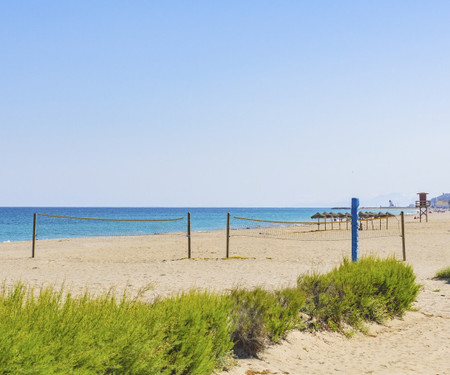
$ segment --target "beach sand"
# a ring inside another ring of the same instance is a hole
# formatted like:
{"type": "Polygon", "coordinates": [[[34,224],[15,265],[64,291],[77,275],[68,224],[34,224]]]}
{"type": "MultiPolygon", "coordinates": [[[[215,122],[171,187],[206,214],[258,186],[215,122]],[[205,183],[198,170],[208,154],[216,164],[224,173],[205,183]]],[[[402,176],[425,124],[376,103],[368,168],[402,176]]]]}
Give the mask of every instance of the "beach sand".
{"type": "MultiPolygon", "coordinates": [[[[31,241],[0,243],[0,276],[8,286],[19,280],[37,286],[52,284],[58,287],[62,284],[74,293],[81,293],[87,289],[96,294],[114,289],[119,294],[126,289],[131,297],[146,287],[142,298],[147,301],[193,288],[226,291],[236,287],[252,288],[258,286],[268,289],[294,285],[299,274],[312,271],[326,272],[342,262],[343,257],[350,257],[350,240],[340,240],[332,234],[321,234],[320,241],[300,241],[235,236],[244,232],[233,232],[230,241],[230,259],[225,259],[225,231],[192,233],[192,259],[187,259],[187,237],[181,234],[123,237],[104,237],[37,241],[35,258],[31,259],[31,241]]],[[[369,335],[358,334],[349,339],[337,333],[323,332],[319,333],[291,332],[283,343],[271,346],[257,359],[239,359],[234,368],[222,374],[288,374],[450,374],[450,283],[432,279],[437,270],[450,265],[450,212],[429,214],[429,223],[420,223],[411,216],[406,219],[406,250],[407,262],[412,265],[422,289],[415,305],[416,311],[408,312],[403,319],[396,319],[381,325],[371,325],[369,335]]],[[[369,238],[361,236],[360,255],[393,256],[402,259],[401,237],[397,236],[369,238]]]]}

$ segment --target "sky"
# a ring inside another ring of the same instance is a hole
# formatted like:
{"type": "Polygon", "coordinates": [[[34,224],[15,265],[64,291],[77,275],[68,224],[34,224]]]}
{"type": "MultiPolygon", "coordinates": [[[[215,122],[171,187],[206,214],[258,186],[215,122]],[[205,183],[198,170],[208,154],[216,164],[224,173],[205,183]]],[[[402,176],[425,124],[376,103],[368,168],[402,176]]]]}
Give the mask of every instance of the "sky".
{"type": "Polygon", "coordinates": [[[430,198],[450,190],[450,2],[446,1],[338,1],[309,2],[305,1],[78,1],[1,1],[0,8],[0,206],[77,206],[280,207],[349,205],[352,197],[359,197],[361,204],[413,203],[417,192],[428,192],[430,198]]]}

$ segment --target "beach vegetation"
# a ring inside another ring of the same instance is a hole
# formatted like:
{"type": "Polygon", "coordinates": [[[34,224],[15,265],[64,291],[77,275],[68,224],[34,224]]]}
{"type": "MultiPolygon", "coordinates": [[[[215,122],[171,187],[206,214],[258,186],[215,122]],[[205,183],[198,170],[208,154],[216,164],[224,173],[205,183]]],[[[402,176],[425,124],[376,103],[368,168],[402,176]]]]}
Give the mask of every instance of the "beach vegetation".
{"type": "Polygon", "coordinates": [[[228,357],[233,345],[230,339],[232,332],[230,300],[219,295],[194,291],[174,297],[159,300],[149,304],[130,299],[125,295],[119,300],[111,293],[96,298],[87,293],[76,299],[61,289],[41,288],[38,293],[20,283],[10,288],[4,288],[0,296],[0,373],[11,374],[52,374],[56,373],[107,374],[209,374],[228,357]]]}
{"type": "Polygon", "coordinates": [[[0,373],[9,374],[31,373],[36,374],[78,373],[85,374],[210,374],[229,365],[234,355],[257,356],[269,343],[281,341],[291,329],[332,329],[348,335],[364,321],[380,321],[395,316],[401,316],[414,300],[419,288],[410,267],[393,259],[383,260],[371,258],[354,263],[347,260],[340,266],[325,274],[311,274],[300,276],[295,287],[270,291],[259,288],[251,290],[236,289],[226,293],[191,291],[145,303],[138,298],[129,298],[126,293],[119,298],[112,291],[100,296],[91,295],[86,291],[82,296],[75,296],[61,288],[44,287],[35,290],[20,282],[12,286],[3,285],[0,291],[0,373]]]}
{"type": "Polygon", "coordinates": [[[418,293],[420,286],[415,283],[415,276],[411,266],[398,262],[395,258],[381,259],[369,257],[353,263],[347,259],[338,267],[326,274],[319,274],[315,273],[303,275],[298,278],[298,287],[307,297],[303,311],[311,317],[310,326],[316,328],[323,328],[341,331],[347,324],[357,328],[365,321],[383,322],[385,319],[403,315],[406,310],[410,308],[418,293]]]}
{"type": "Polygon", "coordinates": [[[296,288],[287,288],[275,291],[269,291],[259,288],[250,291],[239,289],[233,290],[230,296],[233,302],[233,315],[235,322],[235,328],[232,337],[235,347],[235,352],[241,355],[248,355],[252,356],[258,353],[265,347],[268,342],[278,342],[283,339],[288,331],[303,326],[301,317],[299,313],[306,299],[303,293],[296,288]]]}
{"type": "Polygon", "coordinates": [[[450,280],[450,266],[445,268],[444,268],[438,271],[436,274],[435,278],[439,279],[450,280]]]}

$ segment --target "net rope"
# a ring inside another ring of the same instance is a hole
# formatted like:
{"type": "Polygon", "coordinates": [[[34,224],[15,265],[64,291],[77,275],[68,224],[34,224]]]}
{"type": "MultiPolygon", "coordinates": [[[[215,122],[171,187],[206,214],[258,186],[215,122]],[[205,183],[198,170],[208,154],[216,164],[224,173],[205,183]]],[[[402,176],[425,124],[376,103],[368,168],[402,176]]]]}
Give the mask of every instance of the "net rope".
{"type": "MultiPolygon", "coordinates": [[[[237,237],[244,237],[267,238],[291,240],[304,241],[340,241],[351,240],[351,218],[327,221],[305,222],[283,221],[267,220],[251,218],[246,218],[234,216],[230,222],[230,236],[237,237]]],[[[358,219],[359,239],[365,239],[397,236],[401,236],[400,221],[397,216],[380,216],[373,218],[362,218],[358,219]]]]}
{"type": "MultiPolygon", "coordinates": [[[[131,224],[132,223],[149,223],[158,226],[156,228],[152,225],[153,230],[149,231],[147,227],[119,227],[113,232],[106,234],[109,231],[104,231],[105,228],[88,226],[80,227],[76,233],[76,237],[84,236],[88,237],[105,236],[133,236],[137,235],[168,236],[186,236],[186,231],[184,227],[186,218],[182,217],[162,219],[135,219],[83,217],[56,215],[37,213],[37,216],[56,219],[66,219],[71,220],[107,222],[122,222],[131,224]],[[181,223],[178,225],[169,229],[163,226],[166,222],[168,225],[170,222],[175,223],[181,223]]],[[[46,236],[42,233],[52,233],[51,222],[42,222],[39,220],[36,224],[36,239],[44,237],[46,236]]],[[[68,232],[58,232],[64,237],[70,237],[75,233],[68,229],[68,232]]]]}
{"type": "Polygon", "coordinates": [[[131,222],[160,222],[177,221],[185,219],[183,217],[179,218],[167,219],[120,219],[104,218],[100,218],[78,217],[66,216],[56,215],[42,214],[38,213],[39,216],[58,218],[72,219],[81,220],[85,220],[106,221],[110,221],[131,222]]]}

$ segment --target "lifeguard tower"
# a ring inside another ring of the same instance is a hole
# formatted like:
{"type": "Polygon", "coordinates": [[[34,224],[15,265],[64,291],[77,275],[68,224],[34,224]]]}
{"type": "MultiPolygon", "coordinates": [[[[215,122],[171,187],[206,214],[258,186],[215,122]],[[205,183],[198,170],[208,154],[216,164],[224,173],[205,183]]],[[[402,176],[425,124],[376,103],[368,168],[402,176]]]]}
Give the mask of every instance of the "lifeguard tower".
{"type": "Polygon", "coordinates": [[[420,209],[419,210],[419,214],[420,222],[422,221],[422,216],[425,216],[426,220],[427,223],[428,221],[428,207],[430,207],[430,202],[427,198],[427,193],[421,192],[423,193],[416,193],[419,195],[419,199],[416,203],[416,208],[420,209]]]}

